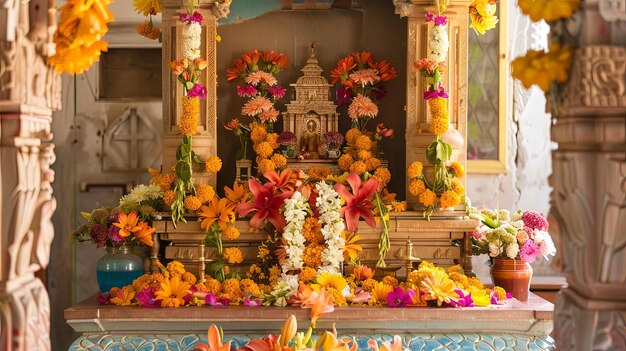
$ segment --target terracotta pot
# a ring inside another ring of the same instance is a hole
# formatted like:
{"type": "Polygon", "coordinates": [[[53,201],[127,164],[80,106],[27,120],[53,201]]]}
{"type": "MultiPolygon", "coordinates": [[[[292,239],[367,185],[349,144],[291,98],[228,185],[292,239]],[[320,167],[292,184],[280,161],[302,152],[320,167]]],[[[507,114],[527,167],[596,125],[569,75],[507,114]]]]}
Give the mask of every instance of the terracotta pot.
{"type": "Polygon", "coordinates": [[[495,285],[503,288],[519,301],[524,302],[528,302],[528,296],[533,270],[529,263],[521,260],[517,260],[497,258],[492,258],[492,264],[490,270],[490,274],[495,285]]]}

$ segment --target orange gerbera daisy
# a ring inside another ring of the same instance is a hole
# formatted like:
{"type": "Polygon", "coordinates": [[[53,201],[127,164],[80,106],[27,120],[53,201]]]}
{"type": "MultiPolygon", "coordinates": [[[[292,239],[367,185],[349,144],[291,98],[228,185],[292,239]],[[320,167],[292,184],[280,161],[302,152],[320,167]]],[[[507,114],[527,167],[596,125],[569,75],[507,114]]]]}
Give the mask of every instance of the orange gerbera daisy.
{"type": "Polygon", "coordinates": [[[136,233],[135,234],[136,239],[147,246],[151,247],[154,245],[153,241],[152,236],[156,230],[155,228],[149,226],[146,222],[140,221],[139,224],[140,230],[136,233]]]}
{"type": "Polygon", "coordinates": [[[373,55],[371,52],[363,51],[361,52],[356,52],[351,55],[355,58],[355,59],[357,63],[362,68],[366,66],[368,66],[373,63],[373,55]]]}
{"type": "Polygon", "coordinates": [[[249,195],[245,186],[240,184],[235,181],[232,189],[226,186],[224,187],[225,195],[229,202],[231,207],[236,207],[237,204],[242,203],[247,201],[249,195]]]}
{"type": "Polygon", "coordinates": [[[353,84],[348,79],[349,72],[356,67],[356,63],[354,61],[354,56],[348,56],[338,61],[337,66],[334,70],[332,70],[330,74],[332,79],[332,84],[334,84],[341,80],[343,85],[349,85],[345,82],[349,82],[351,86],[353,84]]]}
{"type": "Polygon", "coordinates": [[[128,237],[132,233],[138,233],[142,229],[139,225],[139,218],[136,212],[133,210],[127,215],[121,212],[118,215],[118,222],[112,224],[120,229],[119,233],[120,237],[124,238],[128,237]]]}
{"type": "Polygon", "coordinates": [[[165,281],[161,283],[161,290],[155,292],[155,300],[161,300],[161,307],[178,307],[185,304],[184,297],[192,292],[188,289],[192,286],[187,282],[181,281],[179,276],[175,276],[170,279],[166,279],[165,281]]]}
{"type": "Polygon", "coordinates": [[[345,242],[344,251],[344,257],[345,261],[356,261],[358,258],[358,253],[363,251],[363,247],[356,243],[360,240],[360,236],[354,232],[349,232],[343,231],[341,234],[341,238],[343,238],[345,242]]]}
{"type": "Polygon", "coordinates": [[[235,220],[235,214],[233,210],[233,207],[227,198],[217,199],[219,198],[213,198],[209,204],[209,206],[202,206],[199,215],[201,222],[201,228],[208,232],[212,225],[217,222],[222,231],[235,220]]]}

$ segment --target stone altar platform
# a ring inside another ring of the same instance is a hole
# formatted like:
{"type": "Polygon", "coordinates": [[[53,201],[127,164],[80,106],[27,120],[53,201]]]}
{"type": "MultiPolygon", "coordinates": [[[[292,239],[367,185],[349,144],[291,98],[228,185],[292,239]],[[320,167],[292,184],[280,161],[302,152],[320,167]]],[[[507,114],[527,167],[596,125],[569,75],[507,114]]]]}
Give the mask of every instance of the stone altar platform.
{"type": "MultiPolygon", "coordinates": [[[[329,330],[335,322],[339,335],[355,336],[361,350],[369,350],[366,339],[389,340],[398,333],[403,339],[404,345],[413,351],[432,350],[554,350],[554,340],[549,336],[553,327],[553,304],[531,293],[528,304],[510,300],[499,306],[468,308],[436,308],[340,307],[318,319],[318,330],[329,330]]],[[[250,336],[261,336],[270,332],[278,334],[284,321],[291,313],[297,317],[300,331],[309,327],[310,310],[293,307],[206,307],[156,308],[104,306],[98,305],[96,298],[92,297],[63,311],[66,321],[77,332],[83,334],[70,346],[70,351],[118,350],[189,351],[198,342],[206,343],[207,328],[213,323],[222,327],[227,340],[233,340],[233,347],[237,348],[246,344],[250,336]]]]}

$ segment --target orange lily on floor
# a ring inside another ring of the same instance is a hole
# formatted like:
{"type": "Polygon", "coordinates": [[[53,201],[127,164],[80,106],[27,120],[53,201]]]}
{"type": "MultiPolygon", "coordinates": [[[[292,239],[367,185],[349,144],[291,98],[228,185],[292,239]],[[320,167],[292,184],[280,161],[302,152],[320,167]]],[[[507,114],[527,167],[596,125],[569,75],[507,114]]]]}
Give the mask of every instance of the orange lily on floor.
{"type": "Polygon", "coordinates": [[[225,342],[227,343],[222,344],[222,336],[219,329],[213,324],[208,328],[208,344],[199,344],[195,346],[195,351],[230,351],[231,341],[225,342]]]}

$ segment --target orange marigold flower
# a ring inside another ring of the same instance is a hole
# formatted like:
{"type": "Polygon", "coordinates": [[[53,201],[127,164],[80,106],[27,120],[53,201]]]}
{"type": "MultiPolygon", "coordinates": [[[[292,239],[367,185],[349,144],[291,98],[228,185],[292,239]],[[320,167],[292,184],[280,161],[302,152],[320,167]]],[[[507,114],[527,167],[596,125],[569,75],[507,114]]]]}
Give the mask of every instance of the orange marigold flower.
{"type": "Polygon", "coordinates": [[[222,288],[222,283],[216,279],[210,277],[205,280],[204,284],[207,292],[208,292],[212,294],[217,295],[221,294],[222,288]]]}
{"type": "Polygon", "coordinates": [[[217,156],[212,156],[206,160],[205,167],[207,172],[210,173],[216,173],[220,171],[222,166],[222,162],[220,158],[217,156]]]}
{"type": "Polygon", "coordinates": [[[193,274],[190,272],[184,272],[181,277],[182,281],[186,282],[192,285],[196,284],[197,279],[194,274],[193,274]]]}
{"type": "Polygon", "coordinates": [[[230,240],[234,240],[240,237],[240,232],[236,227],[232,226],[228,226],[222,231],[222,235],[227,239],[230,240]]]}
{"type": "Polygon", "coordinates": [[[171,185],[176,178],[175,174],[169,173],[165,173],[167,174],[163,174],[160,180],[159,186],[161,187],[163,191],[167,191],[171,189],[171,185]]]}
{"type": "Polygon", "coordinates": [[[138,34],[152,40],[155,40],[159,38],[160,34],[161,33],[159,28],[153,26],[149,23],[142,23],[137,25],[136,29],[138,34]]]}
{"type": "Polygon", "coordinates": [[[366,160],[365,161],[368,171],[372,171],[376,169],[381,166],[382,162],[377,158],[373,157],[366,160]]]}
{"type": "Polygon", "coordinates": [[[362,281],[361,286],[362,289],[368,292],[371,292],[374,288],[377,282],[377,281],[371,278],[369,278],[362,281]]]}
{"type": "Polygon", "coordinates": [[[200,112],[199,99],[198,97],[183,96],[181,102],[182,100],[182,109],[180,121],[179,126],[179,130],[182,135],[189,136],[194,136],[197,132],[198,120],[200,112]]]}
{"type": "Polygon", "coordinates": [[[440,205],[442,208],[446,208],[453,207],[460,203],[460,197],[457,193],[452,190],[448,190],[441,195],[440,200],[440,205]]]}
{"type": "Polygon", "coordinates": [[[177,197],[177,193],[172,190],[168,190],[164,192],[163,199],[164,204],[168,207],[169,207],[173,204],[177,197]]]}
{"type": "Polygon", "coordinates": [[[354,145],[357,150],[370,150],[372,146],[372,142],[370,138],[364,135],[361,135],[356,138],[354,145]]]}
{"type": "Polygon", "coordinates": [[[235,247],[228,247],[230,248],[225,248],[223,251],[223,257],[228,263],[233,264],[237,264],[242,262],[243,260],[243,254],[241,250],[239,248],[235,247]]]}
{"type": "Polygon", "coordinates": [[[427,100],[428,105],[431,119],[429,131],[438,136],[441,136],[446,133],[449,127],[449,122],[448,99],[439,97],[438,98],[432,99],[427,100]]]}
{"type": "Polygon", "coordinates": [[[257,144],[265,140],[267,136],[267,131],[265,127],[263,126],[258,125],[254,125],[251,130],[251,137],[250,137],[253,144],[257,144]]]}
{"type": "Polygon", "coordinates": [[[170,262],[167,265],[167,270],[172,277],[175,276],[179,276],[185,273],[186,271],[184,265],[180,262],[175,260],[170,262]]]}
{"type": "Polygon", "coordinates": [[[276,169],[276,166],[273,161],[272,161],[268,159],[264,159],[259,161],[258,164],[258,174],[263,174],[267,172],[268,171],[272,171],[276,169]]]}
{"type": "Polygon", "coordinates": [[[349,145],[353,146],[356,141],[357,137],[361,136],[362,134],[360,130],[355,128],[351,128],[353,129],[348,130],[346,134],[346,141],[348,144],[349,145]]]}
{"type": "Polygon", "coordinates": [[[393,201],[391,204],[393,213],[394,212],[403,212],[407,210],[407,205],[406,201],[400,201],[402,202],[397,201],[393,201]]]}
{"type": "Polygon", "coordinates": [[[317,272],[314,268],[308,267],[304,267],[301,271],[298,276],[299,277],[299,281],[306,284],[308,283],[316,277],[317,273],[317,272]]]}
{"type": "Polygon", "coordinates": [[[261,297],[262,293],[260,288],[257,283],[250,279],[242,279],[240,282],[240,287],[244,292],[244,294],[247,294],[251,296],[257,297],[261,297]]]}
{"type": "Polygon", "coordinates": [[[457,179],[452,179],[451,184],[451,189],[459,195],[463,195],[465,192],[465,188],[461,182],[457,179]]]}
{"type": "Polygon", "coordinates": [[[411,164],[407,170],[407,176],[412,179],[421,176],[423,172],[423,165],[420,161],[416,161],[411,164]]]}
{"type": "Polygon", "coordinates": [[[372,152],[368,150],[358,150],[357,153],[357,158],[361,160],[365,161],[372,158],[372,152]]]}
{"type": "Polygon", "coordinates": [[[209,185],[205,184],[198,184],[196,187],[196,195],[200,201],[204,204],[205,204],[212,200],[216,193],[213,187],[209,185]]]}
{"type": "Polygon", "coordinates": [[[393,286],[394,287],[398,286],[398,280],[395,278],[391,276],[387,275],[382,279],[382,283],[393,286]]]}
{"type": "Polygon", "coordinates": [[[303,255],[303,259],[305,267],[317,268],[321,266],[322,262],[322,253],[325,248],[325,245],[315,244],[309,244],[305,249],[303,255]]]}
{"type": "Polygon", "coordinates": [[[449,169],[453,173],[454,177],[461,178],[465,175],[465,171],[463,167],[459,162],[455,161],[450,164],[449,169]]]}
{"type": "Polygon", "coordinates": [[[276,133],[272,133],[268,134],[265,141],[267,141],[274,150],[279,148],[280,146],[280,145],[277,140],[278,140],[279,135],[276,133]]]}
{"type": "Polygon", "coordinates": [[[412,195],[417,196],[419,195],[426,190],[426,186],[422,180],[414,180],[410,182],[409,187],[409,191],[412,195]]]}
{"type": "Polygon", "coordinates": [[[377,168],[373,176],[375,178],[381,183],[385,184],[389,184],[389,183],[391,179],[391,173],[388,169],[384,167],[377,168]]]}
{"type": "Polygon", "coordinates": [[[231,278],[232,279],[227,279],[223,282],[222,287],[222,293],[221,297],[229,299],[231,304],[237,305],[242,301],[244,297],[244,293],[240,287],[240,283],[237,279],[231,278]]]}
{"type": "Polygon", "coordinates": [[[343,154],[338,160],[338,165],[341,170],[346,171],[350,170],[351,165],[355,162],[351,155],[347,154],[343,154]]]}
{"type": "Polygon", "coordinates": [[[307,217],[301,231],[304,238],[310,243],[322,244],[325,240],[321,231],[321,226],[317,218],[313,217],[307,217]]]}
{"type": "Polygon", "coordinates": [[[355,161],[350,167],[350,171],[353,172],[358,173],[356,174],[361,175],[363,174],[367,171],[367,167],[365,163],[362,161],[355,161]]]}
{"type": "Polygon", "coordinates": [[[188,195],[184,200],[184,208],[191,212],[194,212],[199,209],[202,205],[202,201],[197,197],[192,195],[188,195]]]}
{"type": "Polygon", "coordinates": [[[437,200],[437,196],[434,192],[429,189],[427,189],[423,191],[423,192],[419,194],[419,198],[418,199],[420,203],[426,207],[432,206],[436,204],[437,200]]]}
{"type": "Polygon", "coordinates": [[[257,154],[260,157],[264,158],[268,158],[272,155],[274,150],[271,146],[269,142],[265,141],[264,141],[254,145],[254,150],[257,154]]]}
{"type": "Polygon", "coordinates": [[[277,168],[281,168],[285,167],[287,163],[287,159],[281,154],[275,154],[271,157],[272,163],[273,161],[277,168]]]}

